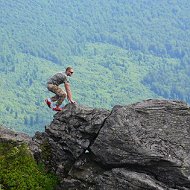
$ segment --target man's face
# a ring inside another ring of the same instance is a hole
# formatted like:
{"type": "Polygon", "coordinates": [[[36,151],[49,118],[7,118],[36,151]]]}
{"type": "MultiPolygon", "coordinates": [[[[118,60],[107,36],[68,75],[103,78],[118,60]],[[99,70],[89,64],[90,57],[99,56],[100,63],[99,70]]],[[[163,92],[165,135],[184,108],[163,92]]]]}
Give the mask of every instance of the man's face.
{"type": "Polygon", "coordinates": [[[71,69],[67,71],[66,72],[67,76],[71,76],[74,72],[74,71],[75,70],[71,69]]]}

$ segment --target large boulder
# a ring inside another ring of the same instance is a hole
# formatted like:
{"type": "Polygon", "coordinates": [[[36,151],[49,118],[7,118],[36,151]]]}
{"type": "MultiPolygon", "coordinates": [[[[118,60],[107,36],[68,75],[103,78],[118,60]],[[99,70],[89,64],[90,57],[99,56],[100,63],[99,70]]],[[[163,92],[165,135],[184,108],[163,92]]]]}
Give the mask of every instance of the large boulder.
{"type": "Polygon", "coordinates": [[[96,138],[105,120],[111,112],[103,109],[97,109],[85,107],[74,104],[67,104],[63,110],[63,111],[59,112],[55,115],[53,120],[49,127],[46,128],[45,133],[37,133],[33,139],[33,140],[39,144],[39,152],[35,154],[38,161],[42,161],[46,163],[48,167],[52,170],[59,176],[62,178],[66,177],[76,161],[85,153],[96,138]]]}
{"type": "Polygon", "coordinates": [[[29,144],[35,144],[35,148],[31,148],[35,157],[38,162],[44,162],[49,169],[57,174],[60,180],[57,190],[116,190],[172,190],[176,189],[181,190],[190,190],[190,109],[188,105],[183,102],[178,101],[158,100],[148,100],[125,106],[116,106],[110,111],[103,109],[96,109],[74,104],[68,104],[62,111],[55,114],[54,118],[51,124],[47,127],[43,133],[37,132],[29,144]]]}
{"type": "MultiPolygon", "coordinates": [[[[150,100],[128,106],[118,106],[114,107],[110,116],[106,120],[90,150],[95,156],[95,160],[106,167],[111,168],[111,173],[107,174],[113,176],[118,176],[114,174],[117,173],[122,179],[126,176],[125,180],[129,181],[127,172],[124,170],[112,169],[115,168],[125,168],[132,171],[138,172],[137,179],[140,173],[141,178],[144,174],[148,174],[151,178],[159,181],[167,186],[179,189],[183,187],[189,189],[190,189],[190,180],[189,182],[190,173],[190,110],[188,106],[182,102],[158,100],[150,100]]],[[[127,186],[120,189],[125,189],[127,186]]]]}

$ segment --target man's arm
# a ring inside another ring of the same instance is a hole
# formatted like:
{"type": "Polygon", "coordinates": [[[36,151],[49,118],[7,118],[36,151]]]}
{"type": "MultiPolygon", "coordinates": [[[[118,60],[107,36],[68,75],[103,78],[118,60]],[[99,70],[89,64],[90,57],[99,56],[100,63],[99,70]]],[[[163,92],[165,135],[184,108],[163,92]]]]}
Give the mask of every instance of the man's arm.
{"type": "Polygon", "coordinates": [[[64,84],[66,90],[67,96],[67,100],[68,98],[69,102],[74,103],[76,102],[72,100],[72,95],[70,87],[70,84],[67,82],[65,83],[64,84]]]}

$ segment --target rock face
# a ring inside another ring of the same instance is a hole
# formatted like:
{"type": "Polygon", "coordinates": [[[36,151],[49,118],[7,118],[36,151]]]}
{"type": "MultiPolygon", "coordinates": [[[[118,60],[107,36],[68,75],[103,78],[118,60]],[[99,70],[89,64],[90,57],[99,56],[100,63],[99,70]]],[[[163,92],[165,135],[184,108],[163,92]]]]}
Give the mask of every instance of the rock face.
{"type": "Polygon", "coordinates": [[[28,135],[24,133],[14,131],[10,129],[3,127],[5,126],[0,126],[0,143],[10,143],[15,145],[16,146],[18,145],[19,146],[24,143],[25,144],[27,144],[32,153],[36,155],[36,153],[39,153],[39,144],[32,140],[32,138],[28,135]]]}
{"type": "Polygon", "coordinates": [[[0,142],[7,142],[11,140],[12,140],[17,143],[20,144],[18,143],[26,142],[27,144],[31,142],[31,138],[27,135],[23,133],[21,133],[15,132],[10,129],[5,128],[2,126],[0,126],[0,142]]]}
{"type": "Polygon", "coordinates": [[[68,104],[62,111],[55,114],[54,119],[50,125],[46,128],[44,133],[37,132],[31,141],[31,149],[37,161],[45,163],[47,167],[59,176],[60,183],[56,190],[140,190],[190,190],[190,109],[188,105],[182,102],[177,101],[157,100],[147,100],[142,102],[126,106],[116,106],[110,111],[102,109],[94,109],[72,104],[68,104]]]}
{"type": "Polygon", "coordinates": [[[115,106],[112,111],[88,108],[77,105],[68,104],[63,111],[56,114],[53,121],[46,129],[44,133],[37,133],[33,139],[39,145],[39,149],[35,154],[38,161],[44,161],[48,167],[56,173],[60,178],[60,186],[56,189],[80,189],[99,190],[103,189],[108,190],[124,190],[128,189],[133,190],[146,189],[146,190],[185,189],[190,189],[190,114],[190,109],[185,103],[176,101],[156,100],[149,100],[127,106],[115,106]]]}
{"type": "Polygon", "coordinates": [[[101,128],[103,123],[110,113],[109,111],[101,109],[97,109],[87,108],[80,106],[72,104],[68,104],[63,111],[57,113],[54,117],[53,121],[47,129],[46,127],[45,133],[36,133],[35,137],[32,139],[39,144],[40,150],[36,157],[38,161],[39,160],[45,161],[50,168],[54,171],[62,178],[67,177],[69,172],[74,165],[91,145],[94,141],[98,134],[101,128]]]}

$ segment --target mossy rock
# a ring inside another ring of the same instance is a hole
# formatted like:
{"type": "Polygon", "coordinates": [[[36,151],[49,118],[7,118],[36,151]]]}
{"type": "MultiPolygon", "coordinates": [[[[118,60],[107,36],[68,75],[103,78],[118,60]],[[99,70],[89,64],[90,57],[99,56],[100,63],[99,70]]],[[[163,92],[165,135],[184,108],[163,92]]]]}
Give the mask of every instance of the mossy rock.
{"type": "Polygon", "coordinates": [[[40,146],[41,150],[42,150],[41,155],[41,159],[42,157],[43,162],[49,161],[51,158],[52,153],[51,148],[51,147],[48,140],[46,140],[48,139],[44,140],[40,146]]]}

